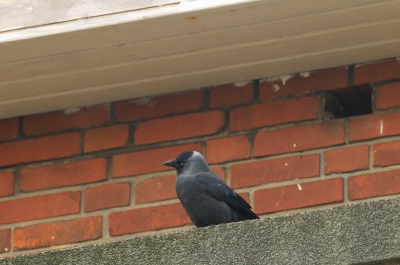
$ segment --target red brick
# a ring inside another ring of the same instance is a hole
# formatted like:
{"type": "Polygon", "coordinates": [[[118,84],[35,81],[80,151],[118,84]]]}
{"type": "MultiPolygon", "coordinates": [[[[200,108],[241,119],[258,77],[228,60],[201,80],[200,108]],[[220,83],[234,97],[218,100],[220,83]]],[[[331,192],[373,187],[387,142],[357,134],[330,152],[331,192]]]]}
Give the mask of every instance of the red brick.
{"type": "Polygon", "coordinates": [[[376,144],[374,146],[374,166],[388,166],[393,165],[400,164],[400,141],[393,141],[395,142],[391,142],[376,144]]]}
{"type": "Polygon", "coordinates": [[[40,114],[36,115],[26,116],[23,120],[23,128],[26,135],[35,135],[47,133],[56,132],[76,128],[86,127],[103,124],[109,121],[109,105],[104,104],[86,108],[77,108],[76,111],[72,110],[66,110],[40,114]]]}
{"type": "Polygon", "coordinates": [[[40,224],[23,227],[19,227],[15,229],[13,237],[14,239],[14,248],[18,250],[39,248],[72,243],[82,242],[101,238],[102,234],[102,216],[93,216],[84,218],[40,224]]]}
{"type": "Polygon", "coordinates": [[[119,125],[111,126],[89,130],[85,132],[84,143],[84,152],[92,152],[102,150],[117,148],[127,146],[128,142],[129,132],[129,126],[126,124],[119,125]]]}
{"type": "Polygon", "coordinates": [[[19,118],[9,118],[11,119],[6,119],[0,120],[0,142],[3,141],[15,139],[18,137],[19,127],[19,118]]]}
{"type": "Polygon", "coordinates": [[[176,174],[160,177],[147,179],[137,185],[135,189],[135,196],[136,194],[135,203],[140,204],[171,199],[177,198],[175,186],[176,174]]]}
{"type": "Polygon", "coordinates": [[[126,234],[136,233],[180,226],[191,224],[191,222],[180,202],[175,204],[165,205],[152,207],[135,209],[127,211],[110,213],[109,218],[109,231],[111,236],[116,236],[126,234]]]}
{"type": "Polygon", "coordinates": [[[11,229],[3,229],[1,230],[0,231],[0,254],[2,253],[9,252],[11,247],[11,229]]]}
{"type": "Polygon", "coordinates": [[[396,135],[400,135],[400,112],[393,112],[395,113],[390,113],[378,115],[372,115],[355,117],[349,119],[349,141],[352,142],[370,139],[396,135]]]}
{"type": "Polygon", "coordinates": [[[392,171],[388,171],[351,177],[348,180],[348,184],[349,200],[356,200],[374,197],[396,194],[400,193],[400,170],[394,170],[392,171]]]}
{"type": "Polygon", "coordinates": [[[255,186],[269,183],[280,182],[291,180],[298,178],[307,178],[319,176],[319,168],[320,162],[319,155],[314,154],[312,155],[287,157],[283,158],[263,161],[235,165],[231,166],[231,187],[234,189],[238,188],[255,186]]]}
{"type": "Polygon", "coordinates": [[[130,201],[130,183],[115,183],[86,189],[84,194],[85,198],[85,212],[93,211],[110,208],[121,206],[129,205],[130,201]]]}
{"type": "Polygon", "coordinates": [[[395,82],[397,83],[392,83],[384,85],[378,88],[377,92],[376,105],[378,109],[386,109],[400,106],[400,82],[395,82]]]}
{"type": "Polygon", "coordinates": [[[269,213],[318,205],[338,202],[342,202],[344,200],[343,187],[343,178],[337,178],[335,179],[331,179],[299,184],[260,190],[256,191],[254,195],[255,205],[254,209],[257,214],[269,213]]]}
{"type": "Polygon", "coordinates": [[[328,151],[324,154],[325,159],[324,166],[324,173],[326,174],[347,172],[365,169],[369,169],[369,146],[365,145],[359,146],[354,147],[337,149],[328,151]]]}
{"type": "Polygon", "coordinates": [[[380,61],[360,65],[356,65],[354,69],[354,85],[356,85],[376,82],[396,78],[400,78],[400,62],[394,58],[390,60],[380,61]]]}
{"type": "Polygon", "coordinates": [[[260,82],[259,86],[260,88],[260,99],[269,99],[279,97],[310,92],[318,91],[322,91],[333,90],[339,88],[343,88],[348,86],[348,71],[346,67],[340,67],[338,68],[333,68],[329,69],[310,72],[307,76],[302,74],[297,74],[289,79],[283,84],[281,79],[269,81],[268,80],[260,82]]]}
{"type": "Polygon", "coordinates": [[[27,163],[72,156],[80,153],[80,137],[79,133],[67,133],[69,134],[64,134],[44,137],[19,141],[7,142],[0,145],[0,166],[7,166],[22,163],[27,163]]]}
{"type": "MultiPolygon", "coordinates": [[[[171,175],[153,178],[147,179],[138,184],[135,189],[135,196],[136,194],[135,203],[140,204],[166,200],[178,198],[177,197],[175,186],[176,174],[171,175]]],[[[220,167],[215,168],[211,168],[212,171],[218,175],[225,181],[225,171],[220,167]]]]}
{"type": "Polygon", "coordinates": [[[206,156],[208,164],[221,163],[234,160],[244,159],[250,157],[250,150],[251,146],[248,137],[245,135],[236,136],[224,138],[214,139],[207,141],[206,146],[207,154],[206,156]]]}
{"type": "Polygon", "coordinates": [[[237,131],[246,130],[259,127],[288,123],[296,121],[315,119],[319,117],[319,97],[303,97],[302,98],[285,100],[241,107],[231,110],[230,117],[230,131],[237,131]]]}
{"type": "Polygon", "coordinates": [[[243,86],[239,86],[234,84],[230,84],[213,87],[210,91],[210,106],[211,108],[231,106],[241,104],[247,103],[251,102],[253,98],[254,88],[253,82],[249,82],[243,86]]]}
{"type": "Polygon", "coordinates": [[[125,121],[146,119],[163,116],[171,114],[177,114],[185,112],[199,110],[202,106],[202,91],[200,90],[193,91],[149,97],[141,98],[133,100],[117,102],[115,107],[116,117],[118,121],[125,121]]]}
{"type": "Polygon", "coordinates": [[[81,195],[79,191],[72,192],[65,192],[59,193],[12,200],[0,202],[0,212],[8,214],[0,214],[0,224],[15,223],[24,221],[41,219],[66,215],[79,213],[80,209],[80,205],[81,195]]]}
{"type": "MultiPolygon", "coordinates": [[[[1,182],[0,189],[0,197],[13,195],[14,193],[14,185],[15,177],[13,172],[6,172],[4,173],[0,173],[0,184],[1,182]]],[[[1,251],[1,247],[0,249],[1,251]]]]}
{"type": "Polygon", "coordinates": [[[163,166],[163,163],[167,161],[175,158],[181,153],[185,151],[197,151],[201,152],[201,143],[195,143],[191,144],[188,144],[168,147],[148,150],[122,154],[114,155],[113,160],[113,177],[121,177],[146,173],[171,170],[170,167],[163,166]]]}
{"type": "Polygon", "coordinates": [[[255,137],[254,156],[264,156],[269,155],[295,152],[324,147],[336,145],[344,143],[344,128],[342,123],[338,119],[333,121],[326,122],[305,126],[299,126],[282,129],[259,132],[255,137]]]}
{"type": "Polygon", "coordinates": [[[225,122],[224,112],[217,110],[212,111],[190,114],[158,119],[138,123],[134,136],[134,143],[138,145],[143,144],[147,144],[172,140],[182,139],[213,134],[218,132],[223,126],[225,122]]]}
{"type": "Polygon", "coordinates": [[[70,186],[83,184],[96,182],[107,179],[107,162],[105,158],[97,158],[95,159],[79,161],[56,165],[44,166],[33,168],[26,168],[21,170],[20,187],[21,191],[33,191],[70,186]]]}

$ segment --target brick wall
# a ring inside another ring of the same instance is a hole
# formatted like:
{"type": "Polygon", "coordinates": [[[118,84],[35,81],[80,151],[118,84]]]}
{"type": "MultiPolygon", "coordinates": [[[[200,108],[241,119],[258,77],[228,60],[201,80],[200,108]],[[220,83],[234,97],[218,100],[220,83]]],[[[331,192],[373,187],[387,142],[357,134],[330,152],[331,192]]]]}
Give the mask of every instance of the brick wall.
{"type": "Polygon", "coordinates": [[[314,208],[327,207],[386,196],[400,194],[400,62],[394,59],[324,70],[239,84],[232,84],[174,94],[145,98],[4,120],[0,120],[0,257],[10,256],[59,248],[110,241],[131,237],[191,228],[191,222],[177,199],[174,186],[175,172],[161,165],[164,161],[174,158],[182,151],[195,150],[202,152],[214,172],[220,175],[233,188],[251,203],[256,213],[263,217],[314,208]],[[331,105],[337,106],[333,112],[331,105]]]}

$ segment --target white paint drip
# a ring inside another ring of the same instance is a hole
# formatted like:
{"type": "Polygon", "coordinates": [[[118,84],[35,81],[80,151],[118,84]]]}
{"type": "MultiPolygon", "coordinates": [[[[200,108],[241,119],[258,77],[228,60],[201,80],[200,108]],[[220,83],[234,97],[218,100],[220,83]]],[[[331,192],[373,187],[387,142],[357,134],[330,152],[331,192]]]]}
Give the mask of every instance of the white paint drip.
{"type": "Polygon", "coordinates": [[[380,124],[380,133],[382,136],[383,132],[383,122],[381,119],[380,124]]]}
{"type": "Polygon", "coordinates": [[[310,73],[311,72],[302,72],[304,73],[300,73],[300,76],[304,78],[305,78],[309,77],[310,73]]]}
{"type": "Polygon", "coordinates": [[[240,82],[234,83],[234,86],[239,87],[243,87],[250,83],[251,83],[251,81],[247,81],[245,82],[240,82]]]}
{"type": "Polygon", "coordinates": [[[287,164],[289,163],[285,163],[285,166],[289,165],[287,164]]]}
{"type": "Polygon", "coordinates": [[[294,145],[294,148],[296,148],[296,144],[294,143],[293,147],[294,145]]]}
{"type": "Polygon", "coordinates": [[[3,250],[7,252],[8,250],[8,248],[6,248],[3,250]]]}
{"type": "MultiPolygon", "coordinates": [[[[285,76],[273,77],[265,78],[260,80],[260,84],[262,82],[274,82],[280,80],[281,80],[283,85],[285,85],[286,81],[292,78],[295,75],[283,75],[285,76]]],[[[275,85],[274,88],[276,89],[275,85]]]]}
{"type": "Polygon", "coordinates": [[[302,189],[301,185],[299,184],[297,184],[299,191],[303,190],[302,189]]]}
{"type": "Polygon", "coordinates": [[[129,102],[131,102],[138,105],[150,105],[148,106],[152,107],[156,105],[156,101],[151,99],[153,99],[153,97],[142,97],[144,98],[135,99],[131,101],[129,102]]]}
{"type": "Polygon", "coordinates": [[[280,79],[282,80],[282,84],[285,85],[286,82],[294,76],[292,75],[284,75],[286,76],[281,76],[280,79]]]}
{"type": "Polygon", "coordinates": [[[81,110],[81,108],[70,108],[72,109],[68,109],[64,110],[64,114],[72,114],[77,112],[81,110]]]}
{"type": "Polygon", "coordinates": [[[280,90],[280,88],[276,83],[274,86],[274,92],[278,92],[276,91],[280,90]]]}

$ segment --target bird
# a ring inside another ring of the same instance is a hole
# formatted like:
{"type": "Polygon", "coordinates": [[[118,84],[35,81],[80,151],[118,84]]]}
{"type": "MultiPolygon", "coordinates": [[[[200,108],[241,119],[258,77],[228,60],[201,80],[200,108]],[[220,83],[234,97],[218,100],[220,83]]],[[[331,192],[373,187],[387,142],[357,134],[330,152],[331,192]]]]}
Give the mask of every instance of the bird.
{"type": "Polygon", "coordinates": [[[180,154],[177,158],[164,162],[163,165],[176,168],[177,176],[175,184],[178,197],[189,217],[196,227],[203,227],[225,223],[256,219],[260,218],[252,211],[252,207],[239,195],[228,186],[218,175],[211,171],[203,156],[198,151],[187,151],[180,154]]]}

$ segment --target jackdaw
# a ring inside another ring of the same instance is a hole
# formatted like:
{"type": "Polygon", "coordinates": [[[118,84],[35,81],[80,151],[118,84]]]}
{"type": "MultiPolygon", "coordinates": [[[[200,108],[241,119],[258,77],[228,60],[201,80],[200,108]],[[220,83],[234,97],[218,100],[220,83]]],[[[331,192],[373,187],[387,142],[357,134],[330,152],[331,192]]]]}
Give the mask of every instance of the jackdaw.
{"type": "Polygon", "coordinates": [[[216,174],[211,171],[203,157],[199,152],[193,151],[182,152],[176,159],[175,158],[162,164],[173,167],[177,170],[176,189],[178,197],[190,218],[196,227],[203,227],[225,223],[256,219],[260,218],[251,210],[251,206],[240,196],[234,191],[216,174]]]}

